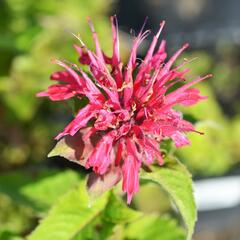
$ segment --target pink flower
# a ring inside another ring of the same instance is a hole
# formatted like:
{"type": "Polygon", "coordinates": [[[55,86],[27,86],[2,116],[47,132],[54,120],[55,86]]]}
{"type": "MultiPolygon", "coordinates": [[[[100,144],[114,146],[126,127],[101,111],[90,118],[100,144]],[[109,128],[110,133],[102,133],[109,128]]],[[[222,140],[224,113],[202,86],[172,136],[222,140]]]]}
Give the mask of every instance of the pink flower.
{"type": "Polygon", "coordinates": [[[146,38],[149,32],[141,30],[137,37],[133,40],[133,44],[128,63],[124,66],[120,59],[117,23],[116,17],[111,17],[113,45],[113,55],[109,57],[105,55],[101,49],[97,34],[90,19],[88,19],[96,47],[95,53],[89,50],[80,39],[81,46],[74,46],[78,53],[80,63],[89,66],[89,74],[85,73],[77,64],[70,65],[58,60],[53,61],[65,69],[63,71],[54,73],[51,77],[52,80],[60,82],[49,87],[47,91],[39,93],[38,96],[47,96],[54,101],[65,100],[73,97],[80,99],[84,96],[88,98],[89,102],[86,106],[80,109],[75,117],[55,139],[59,139],[66,135],[74,135],[78,132],[82,132],[83,138],[88,139],[98,132],[102,136],[89,156],[86,163],[85,168],[92,168],[98,174],[103,175],[111,170],[111,166],[122,168],[123,181],[122,190],[128,194],[127,202],[130,203],[133,195],[139,189],[139,171],[142,164],[149,165],[156,160],[162,166],[163,161],[159,146],[162,140],[169,138],[173,140],[177,148],[189,144],[185,132],[194,132],[194,126],[189,122],[183,119],[181,113],[173,109],[175,105],[180,104],[186,106],[192,105],[205,98],[192,86],[211,76],[200,77],[186,84],[184,78],[188,70],[181,70],[182,66],[189,62],[185,61],[179,66],[173,68],[173,64],[179,55],[187,48],[188,44],[183,45],[170,59],[166,61],[167,55],[165,48],[166,42],[162,40],[157,50],[155,50],[159,36],[164,26],[164,21],[160,23],[160,29],[154,37],[145,57],[139,64],[137,60],[137,50],[142,41],[146,38]],[[182,86],[171,91],[170,87],[182,81],[182,86]],[[91,127],[87,128],[90,123],[91,127]]]}

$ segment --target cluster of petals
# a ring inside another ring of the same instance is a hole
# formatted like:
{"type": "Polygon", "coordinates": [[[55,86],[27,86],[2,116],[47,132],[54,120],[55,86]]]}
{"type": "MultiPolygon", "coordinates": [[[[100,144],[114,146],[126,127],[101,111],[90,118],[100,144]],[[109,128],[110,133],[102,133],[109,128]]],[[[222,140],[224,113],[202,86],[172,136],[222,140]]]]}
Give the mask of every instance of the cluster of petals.
{"type": "Polygon", "coordinates": [[[88,98],[88,104],[79,109],[75,117],[56,138],[57,140],[67,135],[73,136],[78,132],[82,132],[84,139],[88,139],[96,133],[101,133],[101,137],[98,141],[87,159],[85,167],[92,168],[95,173],[103,175],[110,171],[112,166],[121,168],[122,178],[122,190],[126,192],[130,203],[133,195],[139,189],[139,173],[141,165],[149,165],[155,162],[163,165],[163,159],[160,150],[160,142],[166,139],[172,139],[177,148],[190,143],[185,133],[195,131],[194,126],[183,118],[181,113],[173,109],[176,104],[187,106],[193,105],[206,97],[201,96],[199,90],[191,86],[211,76],[199,77],[187,83],[185,79],[188,69],[182,67],[189,61],[185,60],[178,66],[173,68],[174,62],[188,46],[188,44],[183,45],[173,56],[167,59],[166,43],[163,39],[157,47],[159,37],[165,23],[164,21],[160,23],[160,29],[153,38],[145,57],[140,62],[137,56],[137,49],[150,32],[141,30],[133,40],[132,48],[127,63],[124,65],[120,58],[118,30],[116,16],[111,19],[112,30],[113,52],[111,57],[107,56],[101,49],[97,34],[90,19],[88,19],[96,48],[95,52],[89,50],[79,38],[81,44],[74,46],[79,55],[79,63],[89,66],[89,72],[85,72],[82,68],[75,64],[70,64],[63,61],[55,60],[55,63],[61,66],[63,70],[52,74],[51,79],[60,83],[52,85],[44,92],[40,92],[37,96],[46,96],[55,101],[61,101],[74,97],[80,101],[82,97],[88,98]],[[178,82],[183,83],[177,88],[173,88],[178,82]]]}

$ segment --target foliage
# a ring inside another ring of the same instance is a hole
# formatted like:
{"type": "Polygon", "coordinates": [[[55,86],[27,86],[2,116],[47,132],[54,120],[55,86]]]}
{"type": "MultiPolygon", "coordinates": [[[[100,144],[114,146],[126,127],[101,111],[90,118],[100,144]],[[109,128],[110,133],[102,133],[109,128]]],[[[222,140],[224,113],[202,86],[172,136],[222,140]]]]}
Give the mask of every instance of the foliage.
{"type": "Polygon", "coordinates": [[[165,163],[164,167],[159,168],[152,171],[154,172],[146,173],[141,174],[142,179],[151,180],[159,184],[168,192],[170,196],[173,200],[178,208],[183,218],[187,228],[188,232],[187,239],[191,239],[196,219],[196,208],[193,195],[192,183],[190,175],[184,166],[174,159],[168,158],[165,163]]]}
{"type": "MultiPolygon", "coordinates": [[[[112,188],[119,180],[117,171],[105,180],[92,175],[85,181],[86,172],[59,168],[49,165],[60,165],[60,160],[43,161],[53,144],[52,138],[71,116],[71,103],[66,101],[66,107],[69,111],[69,115],[65,116],[56,104],[51,104],[35,98],[35,93],[47,87],[50,72],[56,67],[50,64],[50,59],[68,56],[70,61],[78,57],[70,47],[75,41],[70,32],[79,33],[87,45],[91,47],[90,35],[85,18],[89,15],[98,22],[96,26],[104,50],[110,53],[109,24],[106,16],[110,1],[103,0],[87,1],[81,0],[45,1],[1,0],[0,5],[0,115],[1,119],[0,128],[0,240],[41,239],[71,239],[75,240],[96,239],[127,239],[159,239],[163,240],[186,239],[185,226],[190,240],[196,219],[196,211],[193,198],[191,177],[183,165],[170,155],[176,154],[181,162],[187,165],[193,174],[201,177],[224,174],[240,163],[239,138],[240,129],[239,104],[239,61],[234,49],[228,48],[221,49],[212,56],[204,52],[196,52],[184,56],[190,59],[197,56],[200,60],[191,62],[191,72],[189,77],[208,72],[214,73],[215,77],[199,85],[203,95],[208,95],[208,100],[188,109],[181,108],[185,118],[195,123],[197,130],[204,132],[204,136],[195,134],[188,135],[193,145],[177,150],[167,141],[161,146],[166,164],[162,168],[155,166],[142,172],[141,179],[143,185],[130,206],[126,206],[122,195],[119,190],[120,184],[113,189],[112,188]],[[98,179],[92,184],[88,184],[91,178],[98,179]],[[178,212],[183,219],[176,218],[178,212]]],[[[74,161],[75,152],[70,148],[62,150],[64,140],[50,154],[56,156],[60,155],[74,161]]]]}
{"type": "Polygon", "coordinates": [[[60,200],[56,204],[49,213],[49,214],[41,223],[36,229],[28,238],[30,240],[46,239],[47,240],[54,239],[65,240],[72,239],[85,226],[95,218],[104,207],[106,203],[107,197],[106,195],[99,198],[93,203],[89,203],[88,195],[83,181],[76,190],[73,190],[67,194],[60,200]]]}
{"type": "Polygon", "coordinates": [[[173,240],[177,239],[180,240],[184,240],[185,236],[183,230],[176,225],[176,221],[167,217],[165,217],[159,218],[158,216],[154,215],[148,215],[150,216],[146,216],[131,224],[127,227],[126,232],[127,239],[132,239],[145,240],[149,239],[164,240],[173,240]],[[141,229],[141,234],[139,234],[139,229],[141,229]]]}
{"type": "MultiPolygon", "coordinates": [[[[179,239],[184,239],[184,230],[179,226],[177,227],[176,222],[168,218],[160,218],[158,215],[144,214],[126,206],[121,199],[117,190],[109,194],[108,191],[93,200],[89,195],[86,188],[86,180],[73,171],[45,170],[38,171],[34,170],[25,172],[19,171],[5,174],[0,177],[0,193],[10,197],[14,202],[26,207],[31,211],[30,220],[33,219],[34,214],[41,218],[46,217],[27,239],[31,239],[92,239],[101,239],[102,236],[109,237],[113,237],[116,231],[120,231],[123,239],[131,239],[133,235],[138,239],[146,239],[154,234],[159,232],[159,239],[174,239],[175,236],[179,236],[179,239]],[[143,236],[140,232],[138,236],[135,229],[137,224],[152,225],[151,230],[145,232],[143,236]],[[163,230],[164,226],[168,229],[172,229],[171,234],[168,236],[163,230]],[[159,224],[162,223],[162,228],[158,228],[155,224],[159,224]],[[49,211],[49,206],[53,206],[49,211]],[[24,174],[25,178],[21,178],[24,174]]],[[[174,200],[180,211],[189,229],[190,237],[195,218],[194,207],[190,176],[186,169],[180,164],[174,160],[168,160],[165,167],[154,167],[154,173],[142,172],[142,179],[155,181],[161,184],[174,200]]],[[[10,232],[14,236],[14,231],[10,232]]],[[[2,236],[7,234],[5,231],[2,236]]]]}
{"type": "Polygon", "coordinates": [[[60,172],[56,170],[48,170],[44,169],[40,171],[38,170],[32,170],[31,173],[28,171],[17,171],[6,174],[3,174],[0,178],[0,192],[8,195],[15,201],[31,207],[38,212],[46,212],[49,208],[56,200],[60,196],[67,191],[73,186],[77,184],[80,178],[79,174],[69,170],[60,172]]]}

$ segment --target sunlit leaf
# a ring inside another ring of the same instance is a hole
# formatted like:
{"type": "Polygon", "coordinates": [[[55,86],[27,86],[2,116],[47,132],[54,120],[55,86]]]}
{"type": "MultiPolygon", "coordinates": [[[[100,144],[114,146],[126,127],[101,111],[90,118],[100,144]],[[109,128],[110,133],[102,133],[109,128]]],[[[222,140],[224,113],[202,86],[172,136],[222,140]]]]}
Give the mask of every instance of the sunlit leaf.
{"type": "Polygon", "coordinates": [[[156,215],[145,215],[144,217],[132,223],[127,226],[125,236],[126,234],[127,239],[142,240],[147,240],[151,239],[158,240],[185,240],[185,236],[184,231],[182,228],[178,227],[176,221],[167,217],[160,217],[156,215]]]}
{"type": "Polygon", "coordinates": [[[0,232],[0,240],[23,240],[23,238],[19,236],[16,235],[16,234],[9,231],[3,231],[5,230],[1,231],[0,232]]]}
{"type": "Polygon", "coordinates": [[[106,194],[97,199],[92,203],[91,203],[85,187],[85,181],[83,181],[77,189],[71,191],[61,198],[60,198],[58,202],[50,211],[49,215],[45,219],[40,222],[40,224],[32,233],[27,239],[30,240],[50,240],[54,239],[61,240],[67,240],[72,239],[90,222],[96,218],[98,214],[102,211],[106,204],[107,200],[107,196],[106,194]]]}
{"type": "Polygon", "coordinates": [[[116,195],[112,194],[111,193],[109,201],[104,212],[104,218],[108,221],[118,224],[126,223],[131,222],[137,219],[142,216],[142,213],[137,211],[130,208],[119,198],[116,195]]]}
{"type": "Polygon", "coordinates": [[[84,227],[73,239],[74,240],[81,240],[92,239],[97,240],[108,239],[108,237],[112,236],[115,225],[114,223],[108,222],[103,220],[101,216],[96,218],[95,219],[84,227]]]}
{"type": "Polygon", "coordinates": [[[173,200],[182,216],[188,231],[188,239],[192,239],[191,238],[193,232],[196,219],[196,208],[193,193],[191,176],[190,175],[185,167],[175,159],[169,158],[165,160],[165,165],[162,167],[153,167],[153,172],[142,172],[141,179],[150,180],[155,182],[161,185],[169,194],[173,200]]]}
{"type": "Polygon", "coordinates": [[[4,174],[0,176],[0,193],[3,193],[11,197],[14,201],[25,204],[29,206],[38,211],[45,211],[62,195],[72,188],[77,185],[80,180],[81,176],[77,173],[73,171],[69,170],[65,171],[49,170],[36,171],[32,170],[31,174],[26,171],[17,171],[4,174]]]}

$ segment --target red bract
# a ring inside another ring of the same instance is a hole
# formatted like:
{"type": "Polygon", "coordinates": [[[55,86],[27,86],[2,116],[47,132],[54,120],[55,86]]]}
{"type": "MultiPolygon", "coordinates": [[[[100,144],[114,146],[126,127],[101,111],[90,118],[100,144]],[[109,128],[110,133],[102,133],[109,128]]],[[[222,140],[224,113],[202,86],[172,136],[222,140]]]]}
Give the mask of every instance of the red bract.
{"type": "Polygon", "coordinates": [[[78,53],[80,63],[89,66],[89,74],[85,73],[81,68],[74,64],[69,64],[56,60],[55,63],[63,67],[64,71],[54,73],[50,78],[61,83],[50,86],[46,92],[41,92],[37,96],[47,96],[54,101],[64,100],[74,97],[80,100],[83,96],[88,98],[89,103],[78,111],[74,119],[55,139],[59,139],[66,135],[74,135],[80,131],[84,139],[88,139],[97,133],[102,136],[95,145],[86,162],[85,168],[92,168],[95,173],[103,175],[110,171],[113,166],[122,168],[123,190],[128,196],[127,202],[130,203],[133,195],[139,189],[139,171],[142,164],[149,165],[156,160],[162,166],[163,161],[159,146],[162,140],[170,138],[174,141],[177,148],[190,143],[184,133],[196,131],[190,122],[183,120],[182,115],[172,108],[177,104],[188,106],[192,105],[205,98],[191,86],[211,76],[200,77],[190,82],[185,84],[173,91],[169,90],[173,85],[180,82],[184,83],[184,78],[188,70],[181,70],[182,66],[186,64],[186,59],[180,66],[172,68],[173,64],[179,55],[187,48],[188,44],[184,45],[166,62],[165,40],[161,41],[159,48],[155,51],[159,36],[164,26],[164,20],[160,25],[160,29],[154,37],[145,57],[139,64],[137,60],[137,49],[149,32],[142,30],[134,40],[128,63],[124,66],[120,59],[119,48],[119,42],[116,17],[111,17],[113,44],[113,57],[106,56],[100,48],[100,44],[92,23],[88,20],[96,47],[96,53],[92,52],[81,41],[81,46],[75,46],[78,53]]]}

